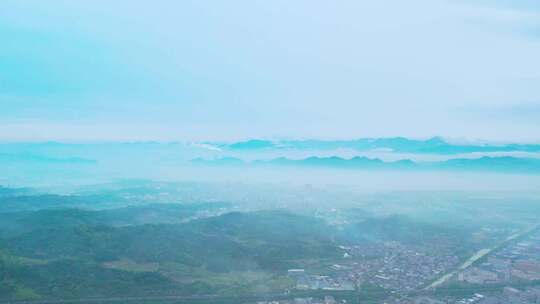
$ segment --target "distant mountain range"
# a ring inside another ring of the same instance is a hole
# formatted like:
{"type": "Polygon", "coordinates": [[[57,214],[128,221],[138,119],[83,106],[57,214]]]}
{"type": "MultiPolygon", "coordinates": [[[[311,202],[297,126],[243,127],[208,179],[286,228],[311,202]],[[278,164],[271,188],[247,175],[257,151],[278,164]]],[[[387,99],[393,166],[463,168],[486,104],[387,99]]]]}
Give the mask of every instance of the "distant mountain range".
{"type": "Polygon", "coordinates": [[[440,154],[455,154],[479,152],[540,152],[540,144],[457,144],[449,142],[440,137],[435,137],[425,140],[418,140],[401,137],[396,137],[392,138],[367,138],[352,140],[293,140],[275,141],[255,139],[227,144],[211,144],[223,150],[246,151],[276,149],[324,150],[341,149],[352,149],[360,151],[381,150],[386,150],[394,152],[409,153],[440,154]]]}
{"type": "Polygon", "coordinates": [[[484,157],[472,159],[459,158],[445,161],[429,162],[417,162],[407,159],[396,161],[386,162],[376,158],[359,157],[355,157],[348,159],[334,156],[332,157],[310,157],[302,159],[291,159],[282,157],[269,160],[258,160],[247,162],[237,158],[227,157],[228,158],[206,159],[199,158],[192,160],[193,163],[209,165],[228,166],[275,166],[325,168],[346,169],[375,170],[414,170],[477,171],[484,171],[506,173],[540,173],[540,159],[528,158],[506,157],[484,157]]]}
{"type": "Polygon", "coordinates": [[[94,164],[98,161],[92,159],[77,157],[68,157],[62,158],[56,157],[52,157],[36,154],[31,154],[23,153],[19,154],[15,153],[9,154],[0,154],[0,162],[8,163],[21,162],[30,163],[53,164],[94,164]]]}

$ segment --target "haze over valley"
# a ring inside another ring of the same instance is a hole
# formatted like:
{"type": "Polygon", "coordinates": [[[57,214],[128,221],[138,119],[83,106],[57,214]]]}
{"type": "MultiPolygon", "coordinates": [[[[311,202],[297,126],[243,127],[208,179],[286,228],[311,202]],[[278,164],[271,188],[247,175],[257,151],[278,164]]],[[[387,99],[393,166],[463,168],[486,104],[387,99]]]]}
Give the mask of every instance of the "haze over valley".
{"type": "Polygon", "coordinates": [[[0,0],[0,304],[518,304],[539,304],[540,298],[540,0],[348,0],[126,1],[0,0]]]}

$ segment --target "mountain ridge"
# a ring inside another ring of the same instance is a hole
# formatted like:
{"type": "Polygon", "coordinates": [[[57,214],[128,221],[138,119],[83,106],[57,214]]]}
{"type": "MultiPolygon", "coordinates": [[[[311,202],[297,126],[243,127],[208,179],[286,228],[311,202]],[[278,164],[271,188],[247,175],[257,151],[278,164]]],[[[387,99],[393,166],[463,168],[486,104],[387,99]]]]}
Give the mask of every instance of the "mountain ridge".
{"type": "Polygon", "coordinates": [[[405,170],[432,171],[480,171],[499,172],[522,173],[540,173],[540,159],[512,157],[508,156],[496,157],[491,157],[487,156],[476,158],[457,158],[444,161],[424,162],[417,162],[410,159],[403,159],[395,161],[384,161],[378,158],[370,158],[362,156],[356,156],[348,159],[336,156],[324,157],[311,156],[303,159],[292,159],[284,157],[280,157],[268,160],[263,160],[245,161],[239,158],[227,157],[223,158],[209,159],[198,158],[192,160],[193,163],[205,165],[236,166],[270,166],[327,168],[344,169],[405,170]]]}
{"type": "Polygon", "coordinates": [[[381,149],[387,149],[393,152],[429,154],[452,154],[482,152],[540,152],[540,144],[536,144],[532,143],[528,144],[510,143],[501,144],[489,143],[471,143],[467,144],[463,143],[453,143],[439,136],[435,136],[424,140],[412,139],[404,137],[370,138],[363,138],[348,140],[321,140],[317,139],[297,140],[275,140],[253,139],[229,143],[207,143],[222,149],[234,151],[251,151],[277,149],[308,150],[351,149],[359,151],[365,151],[381,149]]]}

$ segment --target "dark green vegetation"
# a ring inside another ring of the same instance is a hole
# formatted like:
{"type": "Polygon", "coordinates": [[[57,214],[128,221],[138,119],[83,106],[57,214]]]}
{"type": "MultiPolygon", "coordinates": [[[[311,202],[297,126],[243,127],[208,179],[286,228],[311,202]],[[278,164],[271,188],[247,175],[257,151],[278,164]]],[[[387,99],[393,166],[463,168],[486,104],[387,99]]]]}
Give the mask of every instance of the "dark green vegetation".
{"type": "Polygon", "coordinates": [[[3,197],[0,203],[11,206],[20,199],[21,206],[27,206],[31,200],[41,207],[55,206],[51,208],[4,213],[0,213],[0,265],[1,299],[65,298],[127,296],[218,294],[229,293],[247,293],[265,287],[264,292],[285,288],[291,284],[283,275],[287,268],[299,267],[302,259],[337,258],[342,254],[328,232],[326,224],[321,220],[281,211],[262,211],[246,213],[230,212],[222,214],[227,205],[219,203],[183,204],[156,204],[97,210],[86,210],[75,207],[87,205],[82,197],[42,195],[29,196],[25,194],[3,197]],[[69,201],[71,208],[58,207],[69,201]],[[46,203],[39,205],[43,197],[46,203]],[[60,203],[54,205],[55,197],[60,203]]]}
{"type": "MultiPolygon", "coordinates": [[[[199,204],[156,204],[136,206],[130,206],[118,209],[93,210],[77,209],[75,204],[71,208],[59,207],[51,209],[42,209],[34,211],[24,211],[0,213],[0,235],[9,236],[17,235],[38,230],[43,231],[46,229],[61,229],[77,227],[110,226],[116,227],[147,224],[166,223],[178,223],[186,221],[202,212],[219,212],[224,209],[228,205],[217,203],[203,203],[199,204]]],[[[37,196],[32,201],[39,200],[42,196],[37,196]]],[[[25,202],[28,198],[26,197],[20,197],[25,202]]],[[[11,198],[10,203],[17,199],[11,198]]]]}

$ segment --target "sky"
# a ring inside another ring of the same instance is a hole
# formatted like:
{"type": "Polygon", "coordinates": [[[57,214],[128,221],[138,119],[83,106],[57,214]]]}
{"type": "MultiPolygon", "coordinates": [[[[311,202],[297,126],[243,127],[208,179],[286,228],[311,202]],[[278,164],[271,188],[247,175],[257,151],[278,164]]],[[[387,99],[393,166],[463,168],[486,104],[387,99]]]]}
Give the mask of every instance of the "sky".
{"type": "Polygon", "coordinates": [[[318,1],[314,0],[150,1],[1,0],[0,5],[0,141],[93,140],[235,140],[249,138],[344,138],[402,136],[417,138],[434,136],[519,142],[540,142],[540,2],[535,0],[436,0],[318,1]]]}

